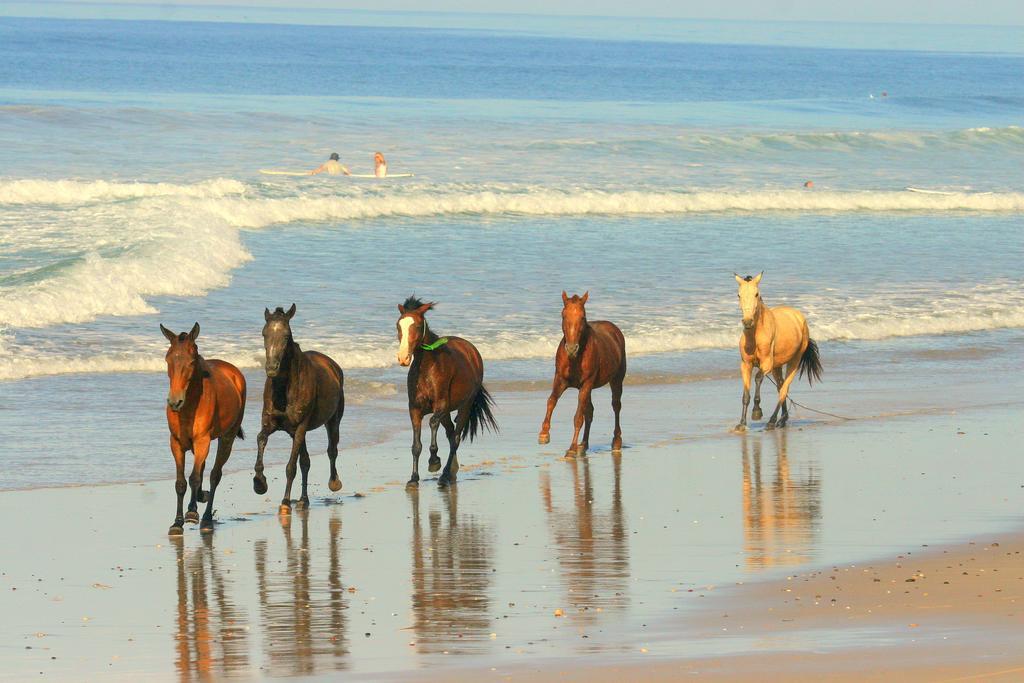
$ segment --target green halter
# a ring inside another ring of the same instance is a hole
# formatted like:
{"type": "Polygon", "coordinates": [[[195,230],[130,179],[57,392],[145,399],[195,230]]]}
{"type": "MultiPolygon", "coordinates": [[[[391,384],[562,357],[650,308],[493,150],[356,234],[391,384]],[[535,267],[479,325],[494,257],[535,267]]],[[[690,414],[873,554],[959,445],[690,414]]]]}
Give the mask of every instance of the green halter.
{"type": "Polygon", "coordinates": [[[448,343],[449,339],[446,337],[442,337],[430,344],[425,344],[421,345],[421,349],[429,351],[435,350],[448,343]]]}

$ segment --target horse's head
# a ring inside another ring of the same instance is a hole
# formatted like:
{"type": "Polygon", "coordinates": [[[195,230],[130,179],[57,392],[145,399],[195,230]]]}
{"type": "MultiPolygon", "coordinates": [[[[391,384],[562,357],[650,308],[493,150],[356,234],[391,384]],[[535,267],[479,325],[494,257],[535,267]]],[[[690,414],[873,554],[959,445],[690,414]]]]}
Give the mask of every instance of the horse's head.
{"type": "Polygon", "coordinates": [[[753,329],[756,324],[758,311],[760,306],[759,283],[763,275],[763,271],[756,276],[742,276],[734,274],[736,280],[739,286],[738,291],[738,296],[743,318],[743,327],[748,330],[753,329]]]}
{"type": "Polygon", "coordinates": [[[290,327],[290,321],[296,313],[296,306],[294,302],[286,312],[279,306],[272,314],[269,309],[265,307],[265,325],[262,331],[266,355],[266,362],[265,367],[267,376],[272,378],[278,375],[287,350],[292,342],[292,333],[290,327]]]}
{"type": "Polygon", "coordinates": [[[425,303],[414,296],[410,296],[403,304],[398,305],[400,316],[396,324],[399,342],[397,357],[398,363],[402,366],[409,366],[413,359],[413,352],[420,344],[426,335],[427,325],[424,317],[426,312],[435,306],[434,302],[425,303]]]}
{"type": "Polygon", "coordinates": [[[197,370],[199,355],[195,341],[201,328],[196,322],[190,332],[186,333],[175,334],[161,324],[160,330],[170,343],[166,356],[170,386],[167,401],[168,407],[175,412],[179,411],[185,405],[187,388],[197,370]]]}
{"type": "Polygon", "coordinates": [[[566,352],[570,358],[575,358],[579,352],[587,324],[585,309],[585,305],[589,297],[589,290],[582,296],[574,295],[570,298],[564,290],[562,296],[563,303],[562,320],[562,328],[565,341],[566,352]]]}

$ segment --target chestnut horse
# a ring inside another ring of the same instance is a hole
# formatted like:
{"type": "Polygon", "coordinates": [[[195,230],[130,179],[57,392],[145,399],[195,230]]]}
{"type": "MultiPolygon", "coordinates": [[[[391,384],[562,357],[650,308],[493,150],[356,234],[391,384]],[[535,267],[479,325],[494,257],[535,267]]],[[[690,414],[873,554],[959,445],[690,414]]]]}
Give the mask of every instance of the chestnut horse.
{"type": "Polygon", "coordinates": [[[343,487],[336,468],[340,424],[344,411],[344,379],[341,367],[327,355],[314,351],[303,351],[293,338],[290,323],[297,310],[294,302],[287,312],[279,306],[273,314],[265,308],[264,337],[267,379],[264,388],[264,400],[253,484],[254,491],[262,496],[268,490],[264,474],[263,457],[269,436],[279,430],[286,431],[292,438],[290,458],[286,467],[287,483],[279,511],[283,516],[291,513],[291,491],[297,464],[301,467],[302,490],[298,505],[304,508],[309,506],[307,485],[310,459],[305,440],[306,432],[325,425],[328,437],[328,454],[330,465],[329,489],[335,492],[343,487]]]}
{"type": "Polygon", "coordinates": [[[204,358],[199,354],[195,341],[201,328],[197,322],[189,333],[175,334],[161,324],[160,330],[170,343],[166,357],[170,387],[167,399],[166,416],[170,434],[170,448],[175,461],[176,473],[177,513],[168,533],[172,535],[182,535],[184,522],[200,522],[196,502],[207,502],[200,526],[201,532],[213,531],[213,508],[215,493],[221,479],[223,466],[229,458],[235,438],[244,439],[242,426],[246,394],[246,383],[243,375],[236,367],[224,361],[204,358]],[[210,489],[208,493],[202,490],[204,470],[212,439],[218,439],[216,460],[210,475],[210,489]],[[192,450],[194,457],[193,469],[187,485],[184,472],[186,450],[192,450]],[[187,514],[183,515],[183,498],[189,484],[192,492],[187,514]]]}
{"type": "Polygon", "coordinates": [[[437,433],[440,425],[444,425],[450,448],[449,457],[438,482],[442,487],[455,481],[458,470],[457,450],[462,440],[468,437],[471,442],[481,427],[491,431],[498,430],[492,411],[494,401],[483,384],[483,365],[481,356],[473,344],[459,337],[439,337],[430,329],[424,316],[436,303],[425,303],[414,297],[410,297],[397,307],[401,315],[397,322],[399,345],[397,359],[400,366],[410,366],[407,380],[409,413],[413,432],[412,456],[413,470],[407,487],[417,486],[419,480],[418,463],[422,448],[420,433],[423,416],[430,415],[431,441],[428,470],[435,473],[440,467],[440,459],[437,455],[437,433]],[[456,410],[458,414],[453,424],[450,413],[456,410]]]}
{"type": "Polygon", "coordinates": [[[553,386],[547,405],[547,410],[538,438],[540,445],[549,443],[550,423],[553,411],[562,393],[569,387],[577,388],[579,392],[572,442],[565,456],[583,455],[587,451],[594,409],[591,397],[592,389],[610,384],[615,421],[612,445],[612,453],[620,453],[622,446],[620,420],[622,385],[626,372],[625,338],[617,326],[607,321],[587,322],[585,306],[590,294],[568,296],[563,290],[562,330],[563,335],[556,352],[553,386]],[[580,429],[585,425],[582,442],[578,444],[580,429]]]}
{"type": "Polygon", "coordinates": [[[811,338],[806,320],[800,311],[786,306],[771,308],[765,305],[759,293],[759,284],[764,272],[755,277],[734,275],[739,287],[738,296],[743,318],[743,332],[739,342],[741,361],[741,375],[744,386],[741,419],[735,430],[744,432],[747,427],[747,409],[750,399],[750,385],[753,366],[758,366],[753,410],[751,416],[753,420],[761,420],[760,396],[761,384],[765,375],[771,372],[778,390],[778,403],[766,426],[768,430],[785,426],[788,420],[787,400],[789,388],[799,370],[801,377],[806,372],[810,386],[816,380],[820,381],[822,369],[817,345],[811,338]],[[786,370],[784,379],[783,366],[786,370]]]}

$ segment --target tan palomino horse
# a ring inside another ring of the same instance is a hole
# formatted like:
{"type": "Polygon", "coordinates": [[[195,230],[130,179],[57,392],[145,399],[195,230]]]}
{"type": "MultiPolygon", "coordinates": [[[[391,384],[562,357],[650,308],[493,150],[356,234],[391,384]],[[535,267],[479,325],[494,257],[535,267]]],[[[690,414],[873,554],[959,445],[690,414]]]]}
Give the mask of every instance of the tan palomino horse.
{"type": "Polygon", "coordinates": [[[806,371],[810,385],[821,378],[822,368],[816,343],[811,339],[807,323],[802,313],[793,308],[784,306],[769,308],[760,297],[759,284],[764,272],[755,277],[734,275],[739,287],[738,295],[743,318],[743,333],[739,342],[741,361],[741,375],[744,387],[741,419],[735,431],[745,431],[747,427],[747,409],[750,399],[751,372],[754,366],[758,366],[752,420],[761,420],[760,395],[761,384],[766,373],[772,375],[778,388],[779,401],[765,429],[785,426],[788,420],[788,410],[786,404],[789,388],[799,370],[801,377],[806,371]]]}
{"type": "Polygon", "coordinates": [[[243,375],[234,365],[220,360],[202,358],[195,343],[200,330],[197,322],[189,333],[176,334],[160,324],[160,329],[170,344],[166,357],[170,387],[167,399],[166,416],[170,434],[170,445],[176,468],[177,513],[168,534],[181,535],[185,521],[198,522],[197,502],[207,502],[201,522],[201,532],[213,531],[213,504],[223,467],[230,455],[235,438],[244,439],[242,428],[246,395],[246,383],[243,375]],[[212,439],[218,439],[216,459],[210,477],[210,488],[208,492],[202,490],[203,474],[212,439]],[[194,455],[193,469],[187,484],[184,472],[186,450],[192,450],[194,455]],[[191,497],[187,513],[183,515],[183,497],[191,485],[191,497]]]}

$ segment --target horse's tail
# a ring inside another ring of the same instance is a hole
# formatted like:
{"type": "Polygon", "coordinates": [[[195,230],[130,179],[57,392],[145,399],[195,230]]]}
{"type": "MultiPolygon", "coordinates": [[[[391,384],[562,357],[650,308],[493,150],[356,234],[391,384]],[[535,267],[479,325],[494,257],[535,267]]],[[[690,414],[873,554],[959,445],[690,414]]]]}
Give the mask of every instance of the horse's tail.
{"type": "Polygon", "coordinates": [[[809,338],[807,348],[801,358],[799,366],[800,378],[807,374],[809,385],[813,386],[814,380],[821,381],[822,367],[820,360],[818,347],[815,341],[809,338]]]}
{"type": "Polygon", "coordinates": [[[468,435],[469,440],[473,441],[477,433],[483,429],[493,432],[498,432],[498,426],[492,412],[494,400],[485,387],[481,385],[473,399],[469,411],[469,416],[459,434],[459,438],[464,441],[468,435]]]}

